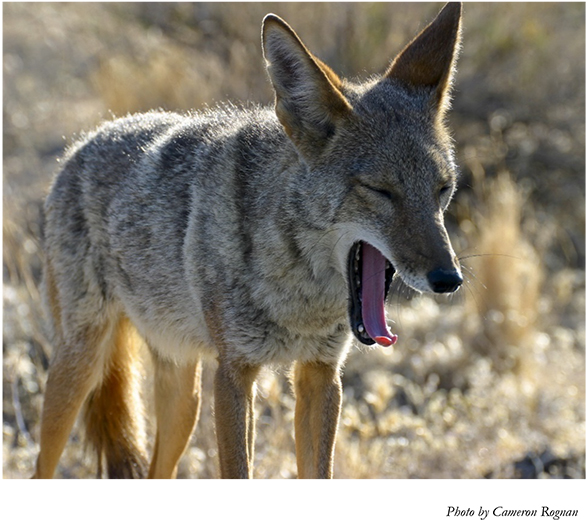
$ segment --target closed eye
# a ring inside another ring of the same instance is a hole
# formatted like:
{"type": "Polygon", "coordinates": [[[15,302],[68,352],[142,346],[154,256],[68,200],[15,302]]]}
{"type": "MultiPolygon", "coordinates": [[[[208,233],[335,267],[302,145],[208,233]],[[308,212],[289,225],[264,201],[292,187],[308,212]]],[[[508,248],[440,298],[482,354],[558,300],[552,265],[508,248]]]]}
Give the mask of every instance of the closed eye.
{"type": "Polygon", "coordinates": [[[454,188],[452,184],[445,184],[440,190],[440,196],[444,196],[448,195],[452,193],[454,188]]]}
{"type": "Polygon", "coordinates": [[[394,198],[394,194],[389,191],[385,189],[380,188],[376,188],[369,185],[365,185],[365,187],[374,192],[380,195],[386,199],[389,200],[393,200],[394,198]]]}

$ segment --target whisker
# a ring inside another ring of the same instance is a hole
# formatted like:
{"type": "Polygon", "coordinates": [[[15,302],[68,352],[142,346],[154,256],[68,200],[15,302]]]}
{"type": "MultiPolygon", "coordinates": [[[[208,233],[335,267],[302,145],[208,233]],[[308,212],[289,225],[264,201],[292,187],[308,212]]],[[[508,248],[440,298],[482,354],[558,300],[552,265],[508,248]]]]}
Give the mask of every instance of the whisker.
{"type": "Polygon", "coordinates": [[[348,230],[344,231],[336,241],[333,247],[332,248],[330,255],[330,260],[334,254],[335,251],[338,244],[342,239],[343,237],[347,235],[348,231],[346,231],[348,230]]]}
{"type": "Polygon", "coordinates": [[[315,246],[319,245],[323,239],[331,233],[339,229],[337,227],[333,227],[328,229],[327,229],[321,234],[320,238],[316,241],[315,246]]]}
{"type": "Polygon", "coordinates": [[[483,253],[481,254],[473,254],[462,256],[457,256],[458,260],[460,261],[472,258],[481,257],[490,257],[494,256],[501,257],[507,257],[513,259],[517,259],[521,260],[525,258],[517,256],[505,254],[497,253],[483,253]]]}
{"type": "Polygon", "coordinates": [[[486,289],[488,289],[486,285],[481,282],[476,275],[472,272],[472,268],[468,267],[467,267],[463,265],[461,268],[474,278],[480,285],[486,289]]]}
{"type": "Polygon", "coordinates": [[[464,285],[464,286],[467,291],[472,297],[477,310],[478,315],[480,316],[482,320],[487,320],[487,316],[480,311],[481,307],[473,290],[471,287],[471,282],[467,281],[464,285]]]}
{"type": "Polygon", "coordinates": [[[488,287],[478,279],[476,275],[473,273],[471,268],[462,265],[462,269],[465,273],[464,278],[465,281],[463,285],[467,293],[469,293],[472,297],[478,313],[483,320],[487,319],[486,315],[483,315],[481,311],[481,307],[478,299],[478,295],[484,302],[484,293],[478,290],[479,285],[488,291],[488,287]],[[471,275],[474,281],[471,281],[470,277],[471,275]]]}

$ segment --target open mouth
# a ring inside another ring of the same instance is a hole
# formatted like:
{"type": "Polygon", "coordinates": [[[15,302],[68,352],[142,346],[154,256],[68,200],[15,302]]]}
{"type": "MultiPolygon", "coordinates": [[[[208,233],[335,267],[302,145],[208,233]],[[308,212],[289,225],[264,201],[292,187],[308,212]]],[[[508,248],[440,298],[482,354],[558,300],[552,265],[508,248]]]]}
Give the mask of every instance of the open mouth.
{"type": "Polygon", "coordinates": [[[386,324],[384,306],[395,270],[392,264],[375,248],[366,242],[360,241],[352,246],[348,258],[349,306],[349,314],[352,331],[359,341],[367,345],[378,344],[382,346],[392,346],[397,340],[397,336],[392,333],[386,324]]]}

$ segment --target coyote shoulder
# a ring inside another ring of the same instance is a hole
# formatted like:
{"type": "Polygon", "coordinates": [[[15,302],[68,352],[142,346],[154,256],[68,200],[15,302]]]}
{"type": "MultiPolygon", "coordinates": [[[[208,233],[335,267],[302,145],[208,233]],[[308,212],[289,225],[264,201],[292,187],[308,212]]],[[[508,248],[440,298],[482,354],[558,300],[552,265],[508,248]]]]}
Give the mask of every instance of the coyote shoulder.
{"type": "Polygon", "coordinates": [[[294,363],[296,453],[299,477],[328,478],[333,474],[333,452],[341,403],[340,369],[353,338],[366,345],[392,346],[398,339],[385,322],[384,300],[395,275],[419,291],[450,293],[462,285],[461,271],[444,226],[443,216],[456,187],[456,169],[452,146],[443,125],[460,39],[461,4],[451,2],[395,59],[384,74],[359,85],[340,78],[306,48],[293,30],[277,16],[266,15],[262,29],[263,53],[275,94],[275,108],[229,106],[190,114],[155,112],[130,116],[104,124],[70,149],[46,201],[44,293],[52,324],[54,352],[46,389],[36,478],[52,477],[76,417],[82,412],[88,437],[109,477],[173,478],[199,416],[202,354],[217,358],[214,386],[216,429],[222,478],[252,477],[255,379],[261,365],[294,363]],[[155,366],[154,391],[157,428],[153,454],[148,466],[133,338],[140,337],[150,349],[155,366]]]}

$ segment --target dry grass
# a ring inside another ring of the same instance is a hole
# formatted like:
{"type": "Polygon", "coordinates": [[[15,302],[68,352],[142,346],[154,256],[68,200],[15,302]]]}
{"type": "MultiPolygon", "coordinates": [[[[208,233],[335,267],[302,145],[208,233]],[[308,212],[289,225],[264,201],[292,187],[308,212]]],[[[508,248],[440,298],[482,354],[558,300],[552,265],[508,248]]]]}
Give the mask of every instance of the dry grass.
{"type": "MultiPolygon", "coordinates": [[[[336,453],[336,477],[346,478],[584,477],[584,4],[470,4],[465,7],[465,38],[451,121],[462,169],[461,186],[447,222],[466,269],[466,290],[454,297],[403,296],[402,289],[393,290],[389,312],[401,340],[391,351],[375,349],[353,351],[344,370],[344,404],[336,453]]],[[[39,417],[50,354],[38,290],[42,257],[40,205],[67,139],[110,116],[152,108],[189,109],[226,99],[272,101],[260,54],[259,21],[271,10],[287,19],[317,54],[342,74],[353,76],[383,70],[392,54],[437,11],[438,4],[98,4],[4,4],[4,286],[3,439],[4,477],[15,478],[31,475],[37,450],[39,417]]],[[[258,383],[256,477],[296,477],[292,419],[295,404],[286,373],[265,370],[258,383]]],[[[199,427],[180,466],[179,477],[218,477],[211,393],[214,365],[204,371],[205,400],[199,427]]],[[[75,430],[58,469],[59,477],[94,477],[95,460],[84,452],[80,431],[75,430]]],[[[150,403],[148,362],[145,358],[145,400],[150,403]]]]}
{"type": "Polygon", "coordinates": [[[539,324],[539,302],[544,272],[538,254],[521,232],[521,214],[525,199],[507,173],[499,175],[485,187],[486,215],[479,215],[477,240],[478,258],[474,271],[469,271],[474,279],[484,289],[481,296],[467,298],[468,318],[483,319],[481,335],[477,344],[479,350],[492,359],[494,368],[501,372],[519,369],[518,364],[529,357],[522,352],[530,348],[539,324]]]}

